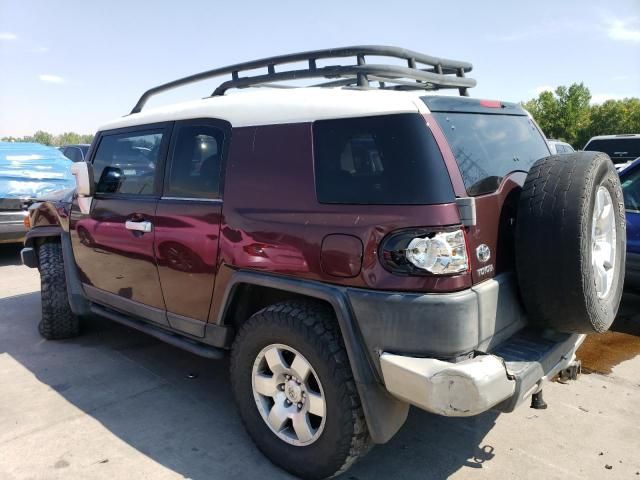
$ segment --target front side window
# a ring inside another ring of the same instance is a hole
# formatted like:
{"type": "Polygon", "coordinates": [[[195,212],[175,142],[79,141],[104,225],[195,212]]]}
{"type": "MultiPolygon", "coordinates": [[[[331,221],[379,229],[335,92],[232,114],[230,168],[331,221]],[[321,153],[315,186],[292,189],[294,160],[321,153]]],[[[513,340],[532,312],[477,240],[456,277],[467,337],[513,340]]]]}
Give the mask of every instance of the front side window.
{"type": "Polygon", "coordinates": [[[224,136],[223,132],[216,128],[209,125],[185,125],[179,127],[172,152],[171,163],[165,188],[164,195],[169,197],[215,199],[220,196],[220,179],[222,144],[224,136]]]}
{"type": "Polygon", "coordinates": [[[150,195],[154,193],[154,186],[156,169],[158,165],[163,134],[163,130],[147,130],[149,131],[102,136],[93,161],[94,175],[97,193],[109,193],[150,195]]]}
{"type": "Polygon", "coordinates": [[[314,157],[317,199],[321,203],[356,204],[432,204],[451,202],[455,200],[451,183],[443,158],[423,117],[417,114],[397,114],[390,115],[315,121],[314,126],[314,157]]]}

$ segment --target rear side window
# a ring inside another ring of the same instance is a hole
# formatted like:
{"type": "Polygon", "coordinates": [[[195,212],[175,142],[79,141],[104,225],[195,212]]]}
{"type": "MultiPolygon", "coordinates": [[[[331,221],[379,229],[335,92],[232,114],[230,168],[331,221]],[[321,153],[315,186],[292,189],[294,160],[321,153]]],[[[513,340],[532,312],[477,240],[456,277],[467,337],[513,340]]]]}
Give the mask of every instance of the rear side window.
{"type": "Polygon", "coordinates": [[[360,204],[433,204],[453,202],[455,198],[450,179],[441,154],[424,118],[417,114],[399,114],[391,115],[315,121],[314,128],[315,165],[317,199],[321,203],[360,204]]]}
{"type": "Polygon", "coordinates": [[[585,150],[592,151],[597,151],[607,153],[614,162],[626,161],[630,159],[634,159],[640,156],[640,138],[636,137],[631,138],[597,139],[590,142],[585,146],[585,150]]]}
{"type": "Polygon", "coordinates": [[[220,187],[221,152],[223,137],[223,132],[209,125],[184,125],[179,127],[176,136],[164,195],[172,197],[213,199],[219,197],[220,187]]]}
{"type": "Polygon", "coordinates": [[[79,162],[83,160],[83,157],[81,151],[76,147],[66,147],[64,151],[64,155],[68,158],[74,162],[79,162]]]}
{"type": "Polygon", "coordinates": [[[149,131],[103,136],[96,151],[93,163],[97,193],[112,193],[150,195],[154,193],[155,172],[158,162],[163,134],[163,130],[149,130],[149,131]]]}
{"type": "Polygon", "coordinates": [[[548,145],[530,118],[525,115],[503,115],[497,114],[434,112],[433,115],[443,131],[459,167],[468,194],[474,196],[493,192],[497,189],[505,176],[514,171],[528,171],[536,160],[550,155],[548,145]]]}

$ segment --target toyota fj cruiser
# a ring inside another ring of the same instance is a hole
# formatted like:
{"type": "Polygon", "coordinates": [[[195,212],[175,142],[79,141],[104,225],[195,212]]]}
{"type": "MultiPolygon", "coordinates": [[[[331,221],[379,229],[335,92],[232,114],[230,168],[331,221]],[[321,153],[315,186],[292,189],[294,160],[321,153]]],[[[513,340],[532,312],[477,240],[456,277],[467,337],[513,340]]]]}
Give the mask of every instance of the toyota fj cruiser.
{"type": "Polygon", "coordinates": [[[624,208],[618,175],[608,156],[593,151],[551,156],[546,140],[529,114],[516,104],[467,98],[471,65],[391,47],[366,46],[316,51],[259,60],[208,71],[146,91],[130,114],[100,128],[86,162],[72,164],[78,187],[64,199],[36,204],[30,208],[30,226],[22,256],[25,264],[40,269],[42,285],[41,335],[51,340],[77,335],[83,316],[103,316],[205,357],[218,358],[231,352],[231,381],[240,416],[259,449],[277,465],[303,478],[322,478],[340,474],[375,443],[386,443],[404,423],[410,405],[444,416],[472,416],[493,408],[507,413],[529,397],[536,408],[546,407],[541,395],[542,383],[558,374],[573,376],[579,368],[574,355],[585,334],[608,330],[621,298],[625,257],[624,208]],[[175,87],[219,76],[228,76],[207,99],[142,111],[148,98],[175,87]],[[324,78],[320,84],[298,88],[255,88],[231,94],[227,90],[263,86],[283,87],[282,82],[324,78]],[[370,57],[394,59],[389,63],[369,63],[370,57]],[[461,95],[437,94],[447,88],[461,95]]]}

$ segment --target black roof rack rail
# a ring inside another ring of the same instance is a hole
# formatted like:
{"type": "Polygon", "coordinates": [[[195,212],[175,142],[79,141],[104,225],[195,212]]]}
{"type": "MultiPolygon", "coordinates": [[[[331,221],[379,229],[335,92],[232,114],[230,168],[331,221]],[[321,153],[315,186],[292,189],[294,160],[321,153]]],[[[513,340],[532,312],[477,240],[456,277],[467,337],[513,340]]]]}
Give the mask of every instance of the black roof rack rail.
{"type": "Polygon", "coordinates": [[[234,88],[243,88],[268,84],[275,82],[315,78],[334,79],[316,86],[355,86],[363,88],[370,87],[369,81],[377,81],[382,89],[421,89],[430,90],[454,88],[459,90],[460,95],[468,96],[467,89],[475,86],[477,81],[464,75],[472,70],[472,63],[434,57],[398,47],[371,45],[373,46],[356,46],[310,51],[265,58],[210,70],[172,81],[147,90],[140,98],[130,114],[139,113],[149,99],[158,94],[181,86],[224,75],[231,75],[231,80],[224,81],[213,91],[212,96],[222,95],[228,90],[234,88]],[[388,64],[366,64],[366,56],[387,57],[406,60],[407,66],[388,64]],[[352,65],[337,65],[321,67],[316,66],[316,60],[355,57],[356,63],[352,65]],[[276,66],[296,62],[308,62],[307,68],[276,71],[276,66]],[[240,72],[267,67],[267,74],[241,77],[240,72]]]}

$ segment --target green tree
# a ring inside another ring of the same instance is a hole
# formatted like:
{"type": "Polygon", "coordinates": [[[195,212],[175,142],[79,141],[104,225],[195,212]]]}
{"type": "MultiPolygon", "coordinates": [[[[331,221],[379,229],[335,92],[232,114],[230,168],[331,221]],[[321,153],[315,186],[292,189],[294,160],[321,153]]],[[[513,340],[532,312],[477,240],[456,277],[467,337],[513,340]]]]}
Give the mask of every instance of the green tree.
{"type": "Polygon", "coordinates": [[[523,104],[524,108],[528,110],[536,120],[548,138],[555,138],[564,140],[575,145],[581,131],[590,125],[590,103],[591,95],[588,88],[582,83],[574,83],[568,87],[563,86],[557,87],[554,93],[547,91],[541,93],[538,97],[523,104]]]}
{"type": "Polygon", "coordinates": [[[640,133],[640,99],[636,98],[627,98],[622,100],[609,100],[599,105],[592,106],[591,113],[591,121],[589,127],[583,131],[579,139],[579,145],[583,145],[592,137],[596,135],[633,133],[640,133]]]}
{"type": "Polygon", "coordinates": [[[33,142],[51,146],[60,146],[62,145],[83,143],[88,144],[92,142],[93,138],[93,134],[80,134],[73,132],[66,132],[59,135],[54,135],[48,132],[42,131],[37,131],[34,135],[30,136],[17,137],[9,136],[3,137],[0,141],[11,142],[33,142]]]}
{"type": "Polygon", "coordinates": [[[55,145],[61,146],[59,145],[73,144],[84,143],[80,141],[82,136],[74,132],[65,132],[55,137],[55,145]]]}
{"type": "Polygon", "coordinates": [[[33,136],[32,141],[45,145],[50,145],[48,146],[54,145],[54,136],[50,133],[39,130],[38,129],[33,136]]]}

